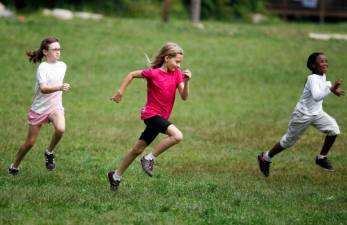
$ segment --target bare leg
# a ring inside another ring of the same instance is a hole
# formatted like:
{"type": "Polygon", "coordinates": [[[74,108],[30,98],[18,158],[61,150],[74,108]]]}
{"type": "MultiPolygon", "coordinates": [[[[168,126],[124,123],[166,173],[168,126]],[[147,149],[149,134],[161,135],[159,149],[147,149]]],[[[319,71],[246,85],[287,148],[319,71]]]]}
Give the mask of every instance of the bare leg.
{"type": "Polygon", "coordinates": [[[183,139],[183,135],[179,129],[175,127],[172,123],[168,128],[166,132],[166,133],[168,136],[161,141],[157,146],[155,146],[152,152],[152,154],[156,157],[157,157],[166,150],[172,146],[178,143],[183,139]]]}
{"type": "Polygon", "coordinates": [[[282,147],[278,141],[278,144],[277,142],[269,152],[269,157],[273,158],[271,157],[273,157],[284,150],[285,148],[282,147]]]}
{"type": "Polygon", "coordinates": [[[147,143],[143,140],[138,140],[135,144],[130,152],[128,152],[128,153],[122,161],[121,164],[116,171],[116,173],[118,176],[122,176],[122,175],[129,166],[134,160],[134,159],[142,153],[147,146],[147,143]]]}
{"type": "Polygon", "coordinates": [[[320,155],[322,155],[326,156],[334,143],[336,139],[337,135],[333,135],[335,136],[326,136],[323,146],[321,150],[320,155]]]}
{"type": "Polygon", "coordinates": [[[25,143],[21,145],[16,155],[15,162],[14,160],[13,166],[17,168],[18,168],[21,162],[27,153],[33,146],[35,143],[40,131],[41,125],[33,126],[35,125],[29,125],[28,134],[25,143]]]}
{"type": "Polygon", "coordinates": [[[51,141],[48,148],[48,151],[52,152],[53,151],[55,147],[61,139],[65,131],[65,120],[64,113],[61,111],[59,111],[55,113],[49,118],[52,123],[53,123],[54,129],[54,133],[52,137],[51,141]]]}

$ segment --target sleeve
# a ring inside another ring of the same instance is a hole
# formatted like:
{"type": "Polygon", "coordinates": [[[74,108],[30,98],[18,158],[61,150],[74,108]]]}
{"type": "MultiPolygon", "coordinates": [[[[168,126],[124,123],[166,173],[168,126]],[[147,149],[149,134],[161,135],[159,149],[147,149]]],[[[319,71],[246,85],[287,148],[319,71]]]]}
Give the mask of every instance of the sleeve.
{"type": "Polygon", "coordinates": [[[47,78],[47,70],[44,66],[40,65],[37,70],[36,79],[38,83],[39,84],[48,83],[47,78]]]}
{"type": "Polygon", "coordinates": [[[152,70],[153,69],[150,68],[142,70],[142,74],[141,72],[142,77],[147,79],[148,78],[149,78],[153,76],[152,70]]]}
{"type": "Polygon", "coordinates": [[[324,99],[324,97],[325,97],[330,94],[331,90],[330,92],[331,83],[329,82],[325,82],[326,86],[325,84],[322,88],[319,84],[319,79],[313,76],[309,76],[307,81],[308,87],[311,92],[312,96],[315,101],[320,101],[324,99]],[[330,83],[330,87],[329,85],[330,83]]]}

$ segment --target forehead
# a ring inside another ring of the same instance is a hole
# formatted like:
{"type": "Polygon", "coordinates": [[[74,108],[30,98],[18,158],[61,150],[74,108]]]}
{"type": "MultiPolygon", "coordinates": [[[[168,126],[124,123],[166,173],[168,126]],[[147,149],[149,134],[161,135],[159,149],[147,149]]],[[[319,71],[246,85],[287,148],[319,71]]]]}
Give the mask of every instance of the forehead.
{"type": "Polygon", "coordinates": [[[59,42],[54,42],[50,44],[49,43],[49,48],[52,49],[56,48],[60,48],[60,46],[59,42]]]}
{"type": "Polygon", "coordinates": [[[183,55],[182,54],[178,54],[174,57],[172,58],[176,61],[181,61],[183,59],[183,55]]]}
{"type": "Polygon", "coordinates": [[[327,59],[327,57],[323,54],[321,54],[316,57],[316,61],[328,60],[327,59]]]}

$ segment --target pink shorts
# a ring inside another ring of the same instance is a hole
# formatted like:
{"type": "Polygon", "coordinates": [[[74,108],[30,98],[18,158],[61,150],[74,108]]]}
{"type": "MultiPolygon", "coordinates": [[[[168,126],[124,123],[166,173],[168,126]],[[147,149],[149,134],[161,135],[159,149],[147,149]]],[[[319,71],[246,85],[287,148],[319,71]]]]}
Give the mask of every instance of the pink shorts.
{"type": "Polygon", "coordinates": [[[31,110],[29,111],[28,116],[28,122],[30,125],[34,125],[34,126],[38,125],[42,125],[42,124],[51,122],[50,120],[50,116],[57,112],[63,112],[64,114],[64,109],[62,108],[56,108],[46,113],[44,113],[40,114],[35,112],[31,110]]]}

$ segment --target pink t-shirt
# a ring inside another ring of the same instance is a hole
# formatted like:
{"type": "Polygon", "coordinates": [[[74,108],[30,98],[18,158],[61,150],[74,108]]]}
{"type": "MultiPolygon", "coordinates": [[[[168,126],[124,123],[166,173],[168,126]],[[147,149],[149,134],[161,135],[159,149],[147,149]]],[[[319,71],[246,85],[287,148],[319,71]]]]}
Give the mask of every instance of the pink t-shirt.
{"type": "Polygon", "coordinates": [[[161,116],[165,119],[168,119],[171,113],[175,100],[176,90],[178,86],[183,80],[183,76],[181,70],[177,69],[172,72],[165,72],[157,68],[155,69],[146,69],[142,71],[142,77],[147,80],[147,101],[141,112],[141,120],[146,119],[157,115],[161,116]]]}

